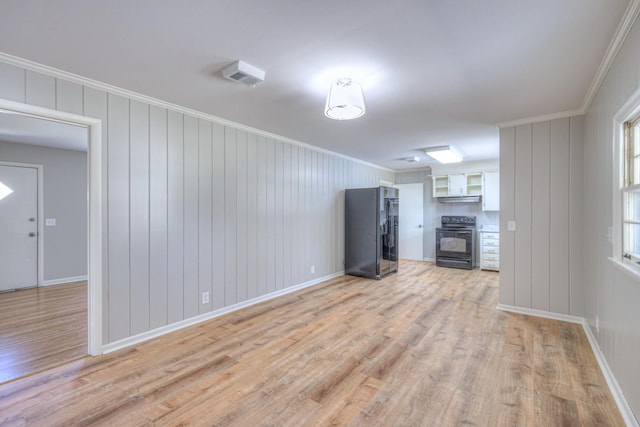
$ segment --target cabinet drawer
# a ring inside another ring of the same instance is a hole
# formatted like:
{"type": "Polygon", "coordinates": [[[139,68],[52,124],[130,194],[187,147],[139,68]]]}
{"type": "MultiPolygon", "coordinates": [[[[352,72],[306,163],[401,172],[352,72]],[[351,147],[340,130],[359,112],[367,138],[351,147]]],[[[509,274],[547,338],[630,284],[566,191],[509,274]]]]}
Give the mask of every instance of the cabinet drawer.
{"type": "Polygon", "coordinates": [[[499,233],[485,232],[483,232],[482,235],[483,239],[486,239],[499,240],[499,233]]]}
{"type": "Polygon", "coordinates": [[[484,262],[484,260],[481,266],[482,269],[499,270],[499,262],[484,262]]]}
{"type": "Polygon", "coordinates": [[[485,247],[499,247],[499,241],[497,240],[482,239],[482,245],[485,247]]]}
{"type": "Polygon", "coordinates": [[[482,258],[483,264],[485,261],[492,262],[498,262],[499,260],[499,254],[497,254],[483,253],[482,258]]]}
{"type": "Polygon", "coordinates": [[[482,249],[482,254],[499,254],[499,247],[497,246],[483,246],[482,249]]]}

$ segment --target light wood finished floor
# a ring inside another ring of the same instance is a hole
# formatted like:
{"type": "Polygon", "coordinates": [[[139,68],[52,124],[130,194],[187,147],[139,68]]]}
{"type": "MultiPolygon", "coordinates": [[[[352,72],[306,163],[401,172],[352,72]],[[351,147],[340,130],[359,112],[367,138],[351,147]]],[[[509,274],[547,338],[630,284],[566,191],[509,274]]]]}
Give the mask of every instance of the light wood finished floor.
{"type": "Polygon", "coordinates": [[[87,356],[87,281],[0,293],[0,383],[57,366],[63,363],[87,356]]]}
{"type": "Polygon", "coordinates": [[[58,426],[95,425],[137,426],[144,425],[322,426],[329,425],[375,426],[620,426],[624,425],[580,326],[497,311],[497,273],[439,268],[430,263],[402,262],[400,273],[377,282],[345,276],[102,357],[89,357],[0,386],[0,424],[58,426]]]}

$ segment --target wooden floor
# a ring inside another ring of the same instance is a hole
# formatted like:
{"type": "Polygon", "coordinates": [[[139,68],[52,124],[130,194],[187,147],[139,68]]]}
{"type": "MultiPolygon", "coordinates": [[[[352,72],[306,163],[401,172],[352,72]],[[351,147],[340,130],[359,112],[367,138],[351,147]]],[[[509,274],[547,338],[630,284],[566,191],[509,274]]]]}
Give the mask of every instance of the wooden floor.
{"type": "Polygon", "coordinates": [[[87,281],[0,293],[0,383],[57,366],[61,364],[87,355],[87,281]]]}
{"type": "Polygon", "coordinates": [[[498,277],[497,273],[439,268],[430,263],[402,262],[401,271],[378,282],[345,276],[102,357],[89,357],[0,386],[0,424],[58,426],[95,425],[135,426],[146,425],[320,426],[331,425],[374,426],[624,426],[580,325],[496,311],[498,277]]]}

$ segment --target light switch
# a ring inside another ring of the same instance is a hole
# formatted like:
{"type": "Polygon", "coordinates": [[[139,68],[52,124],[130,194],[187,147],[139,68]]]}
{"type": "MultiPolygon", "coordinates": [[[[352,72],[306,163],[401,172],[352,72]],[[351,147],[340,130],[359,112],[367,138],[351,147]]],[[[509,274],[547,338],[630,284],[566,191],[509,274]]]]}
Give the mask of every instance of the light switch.
{"type": "Polygon", "coordinates": [[[507,227],[508,231],[516,231],[516,222],[512,220],[507,222],[507,227]]]}
{"type": "Polygon", "coordinates": [[[45,226],[56,226],[56,219],[54,218],[46,218],[45,221],[45,226]]]}

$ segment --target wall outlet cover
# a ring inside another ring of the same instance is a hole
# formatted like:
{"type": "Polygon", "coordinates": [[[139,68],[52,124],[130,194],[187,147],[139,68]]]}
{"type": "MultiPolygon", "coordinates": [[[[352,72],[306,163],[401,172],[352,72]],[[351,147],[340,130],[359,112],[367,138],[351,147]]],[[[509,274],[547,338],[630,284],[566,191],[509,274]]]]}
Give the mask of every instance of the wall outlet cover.
{"type": "Polygon", "coordinates": [[[507,222],[507,227],[508,231],[516,231],[516,222],[512,220],[508,221],[507,222]]]}
{"type": "Polygon", "coordinates": [[[45,221],[45,226],[56,226],[56,219],[54,218],[46,218],[45,221]]]}
{"type": "Polygon", "coordinates": [[[206,304],[209,303],[209,292],[203,292],[202,295],[202,304],[206,304]]]}

